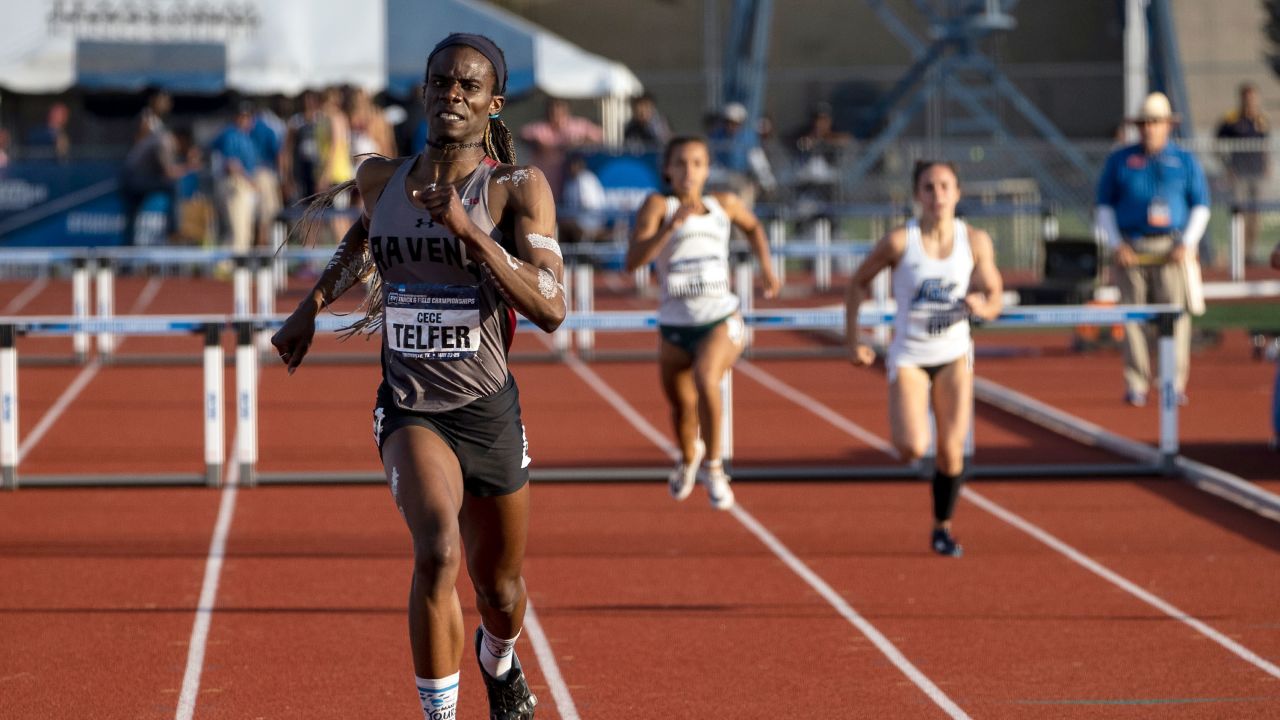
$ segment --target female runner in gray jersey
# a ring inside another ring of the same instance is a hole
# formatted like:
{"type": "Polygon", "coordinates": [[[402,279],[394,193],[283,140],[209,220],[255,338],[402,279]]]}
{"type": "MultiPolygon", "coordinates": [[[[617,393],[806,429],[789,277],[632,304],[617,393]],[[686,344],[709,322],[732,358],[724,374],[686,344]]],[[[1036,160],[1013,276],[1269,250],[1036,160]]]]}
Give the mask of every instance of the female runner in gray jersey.
{"type": "Polygon", "coordinates": [[[366,203],[365,216],[352,226],[317,285],[272,340],[291,373],[300,364],[313,338],[315,314],[362,278],[372,277],[369,312],[360,326],[382,328],[382,379],[374,412],[374,434],[392,494],[413,538],[414,562],[409,604],[410,638],[420,700],[426,718],[454,718],[464,640],[463,619],[454,583],[464,558],[471,577],[482,622],[475,635],[475,650],[489,694],[491,719],[532,719],[535,703],[513,650],[523,622],[527,597],[522,572],[529,513],[528,459],[516,385],[507,368],[507,355],[518,311],[548,333],[560,325],[567,313],[553,197],[544,176],[534,168],[515,166],[510,133],[499,119],[507,75],[501,49],[481,35],[452,34],[438,44],[429,56],[423,97],[430,131],[427,148],[417,156],[395,159],[371,158],[360,165],[355,182],[366,203]]]}

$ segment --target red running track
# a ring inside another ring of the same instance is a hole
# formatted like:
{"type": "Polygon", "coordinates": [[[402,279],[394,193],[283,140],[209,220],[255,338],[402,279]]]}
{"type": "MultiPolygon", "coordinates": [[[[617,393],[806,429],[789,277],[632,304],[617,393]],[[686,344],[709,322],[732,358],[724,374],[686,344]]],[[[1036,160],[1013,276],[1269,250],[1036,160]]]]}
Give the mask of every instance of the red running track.
{"type": "MultiPolygon", "coordinates": [[[[660,484],[545,484],[536,486],[527,579],[543,632],[579,717],[948,717],[945,711],[749,528],[752,518],[901,653],[917,675],[973,718],[1171,717],[1200,718],[1280,717],[1280,688],[1269,670],[1280,657],[1280,537],[1273,523],[1171,480],[978,481],[956,520],[967,557],[951,562],[928,553],[928,487],[915,482],[739,484],[740,515],[714,512],[701,494],[674,505],[660,484]],[[993,501],[1165,602],[1201,620],[1260,659],[1251,663],[985,509],[993,501]]],[[[0,497],[0,692],[5,718],[174,718],[222,492],[199,489],[26,489],[0,497]]],[[[237,490],[196,699],[195,718],[420,718],[411,684],[403,608],[410,561],[407,536],[383,486],[309,486],[237,490]]],[[[198,369],[107,366],[96,373],[23,463],[30,472],[150,463],[175,468],[199,460],[197,416],[183,426],[180,394],[198,369]],[[140,386],[173,403],[173,414],[129,399],[140,386]]],[[[889,462],[881,452],[760,384],[764,372],[884,439],[883,378],[832,361],[759,361],[737,372],[739,462],[775,462],[806,456],[826,461],[889,462]]],[[[263,469],[323,469],[337,463],[376,468],[367,418],[377,367],[314,365],[291,377],[269,367],[262,375],[263,469]]],[[[662,462],[664,453],[563,364],[518,366],[534,462],[548,465],[603,453],[630,461],[662,462]]],[[[979,451],[995,462],[1059,456],[1081,462],[1091,452],[1001,414],[979,410],[979,451]]],[[[649,363],[599,363],[589,367],[645,421],[666,434],[666,411],[649,363]]],[[[81,368],[22,368],[24,436],[81,368]]],[[[528,631],[518,649],[548,717],[564,717],[528,631]]],[[[1011,363],[997,379],[1042,398],[1102,405],[1101,394],[1065,394],[1032,382],[1011,363]]],[[[474,664],[464,658],[462,717],[483,717],[483,698],[474,664]]],[[[1145,420],[1134,410],[1133,436],[1141,438],[1145,420]]],[[[1034,363],[1048,376],[1055,359],[1034,363]]]]}

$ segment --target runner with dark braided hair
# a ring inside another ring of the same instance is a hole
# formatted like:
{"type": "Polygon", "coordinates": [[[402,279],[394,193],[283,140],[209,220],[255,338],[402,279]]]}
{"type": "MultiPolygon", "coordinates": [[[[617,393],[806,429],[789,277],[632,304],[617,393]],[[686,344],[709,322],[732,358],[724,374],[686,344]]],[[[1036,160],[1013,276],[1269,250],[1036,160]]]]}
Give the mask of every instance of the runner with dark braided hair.
{"type": "MultiPolygon", "coordinates": [[[[427,719],[455,717],[465,629],[454,582],[464,559],[474,586],[482,623],[475,633],[475,651],[488,690],[491,719],[532,719],[536,703],[513,650],[522,627],[527,598],[522,570],[529,516],[528,457],[516,384],[506,366],[518,311],[548,333],[560,325],[567,312],[552,193],[543,175],[533,167],[516,166],[512,136],[500,118],[507,75],[502,51],[487,37],[454,33],[437,44],[428,58],[423,97],[430,131],[427,146],[418,156],[393,159],[372,157],[360,165],[355,182],[366,201],[366,215],[352,225],[317,284],[272,340],[292,374],[312,343],[316,313],[361,280],[369,287],[363,316],[352,332],[381,330],[383,379],[373,413],[374,435],[392,494],[413,538],[414,560],[409,606],[410,638],[420,700],[427,719]]],[[[331,193],[312,202],[313,211],[331,201],[331,193]]]]}

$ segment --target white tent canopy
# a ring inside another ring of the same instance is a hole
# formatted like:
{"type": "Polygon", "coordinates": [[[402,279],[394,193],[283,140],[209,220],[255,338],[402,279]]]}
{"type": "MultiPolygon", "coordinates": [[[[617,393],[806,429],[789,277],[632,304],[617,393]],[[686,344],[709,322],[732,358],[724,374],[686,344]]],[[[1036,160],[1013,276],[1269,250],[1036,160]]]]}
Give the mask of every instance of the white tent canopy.
{"type": "Polygon", "coordinates": [[[504,48],[509,66],[509,96],[537,89],[564,98],[623,98],[642,92],[640,81],[624,66],[587,52],[522,18],[475,0],[388,0],[368,2],[341,0],[228,0],[192,3],[187,0],[96,0],[90,3],[67,0],[25,0],[23,11],[10,13],[0,25],[0,87],[19,93],[58,93],[74,86],[131,92],[154,85],[178,92],[219,92],[228,89],[248,94],[296,94],[305,89],[347,83],[378,91],[384,88],[407,95],[421,82],[427,51],[450,31],[485,33],[504,48]]]}
{"type": "Polygon", "coordinates": [[[58,0],[27,0],[23,11],[11,13],[0,26],[0,87],[20,93],[59,93],[73,86],[129,91],[153,85],[181,92],[219,92],[229,88],[246,94],[297,93],[309,87],[348,83],[379,91],[386,83],[385,6],[381,3],[353,3],[348,0],[259,0],[194,4],[180,0],[153,0],[147,3],[117,0],[87,3],[58,0]]]}
{"type": "Polygon", "coordinates": [[[625,66],[585,51],[560,37],[520,17],[476,0],[387,0],[388,32],[388,72],[390,89],[405,95],[422,82],[427,54],[433,46],[451,32],[469,32],[489,36],[503,49],[509,67],[508,96],[519,95],[536,89],[557,97],[572,98],[628,97],[640,94],[643,88],[636,76],[625,66]]]}

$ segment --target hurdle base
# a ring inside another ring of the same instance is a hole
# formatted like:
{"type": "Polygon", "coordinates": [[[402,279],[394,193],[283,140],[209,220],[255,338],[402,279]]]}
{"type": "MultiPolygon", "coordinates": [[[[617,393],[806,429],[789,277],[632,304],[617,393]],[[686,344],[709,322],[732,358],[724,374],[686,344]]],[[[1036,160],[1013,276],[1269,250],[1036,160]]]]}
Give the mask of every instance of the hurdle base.
{"type": "Polygon", "coordinates": [[[255,464],[242,462],[239,465],[239,471],[238,484],[244,487],[255,487],[258,483],[258,478],[256,473],[255,464]]]}
{"type": "Polygon", "coordinates": [[[18,488],[18,481],[15,467],[10,466],[6,466],[0,469],[0,489],[15,490],[18,488]]]}
{"type": "Polygon", "coordinates": [[[210,488],[219,488],[222,484],[222,463],[207,463],[204,477],[205,485],[210,488]]]}
{"type": "Polygon", "coordinates": [[[205,474],[184,474],[114,475],[90,474],[61,474],[23,475],[22,487],[121,487],[144,486],[152,487],[167,486],[203,486],[206,482],[205,474]]]}

